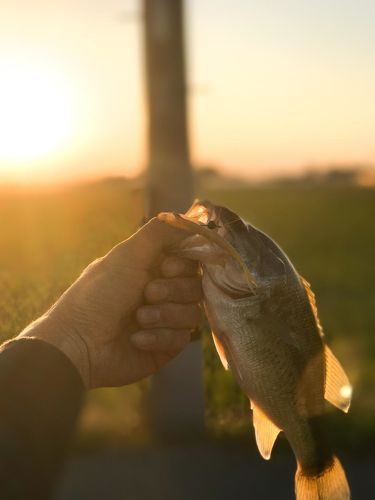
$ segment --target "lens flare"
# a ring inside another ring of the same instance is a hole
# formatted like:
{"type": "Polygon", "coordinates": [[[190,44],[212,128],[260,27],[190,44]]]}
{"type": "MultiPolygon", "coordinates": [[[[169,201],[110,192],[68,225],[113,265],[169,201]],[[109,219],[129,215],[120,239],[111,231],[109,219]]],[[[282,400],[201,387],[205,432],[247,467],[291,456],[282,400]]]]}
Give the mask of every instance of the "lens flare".
{"type": "Polygon", "coordinates": [[[15,58],[9,61],[0,59],[0,160],[2,164],[11,165],[7,168],[17,168],[17,163],[31,161],[45,157],[62,147],[72,131],[74,114],[73,97],[63,75],[54,68],[44,65],[19,60],[15,58]]]}

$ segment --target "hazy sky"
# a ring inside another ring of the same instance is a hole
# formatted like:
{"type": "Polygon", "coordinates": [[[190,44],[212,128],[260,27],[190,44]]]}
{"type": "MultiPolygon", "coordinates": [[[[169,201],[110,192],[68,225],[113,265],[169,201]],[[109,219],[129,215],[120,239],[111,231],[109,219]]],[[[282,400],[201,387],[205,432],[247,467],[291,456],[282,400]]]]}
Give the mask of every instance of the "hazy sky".
{"type": "MultiPolygon", "coordinates": [[[[328,163],[375,162],[375,146],[373,138],[375,129],[375,1],[368,0],[186,0],[189,79],[196,92],[189,97],[192,152],[195,163],[215,165],[248,175],[260,175],[312,165],[320,166],[328,163]]],[[[11,147],[4,143],[12,139],[4,119],[0,136],[0,179],[49,180],[121,173],[134,175],[145,163],[145,152],[141,23],[125,14],[140,13],[142,0],[2,0],[0,8],[0,82],[5,81],[10,61],[22,81],[17,92],[23,95],[26,103],[19,113],[29,112],[30,116],[19,115],[13,127],[22,126],[18,143],[11,147]],[[30,158],[14,158],[14,150],[26,146],[26,135],[29,141],[30,158]],[[40,79],[46,82],[46,88],[33,94],[29,89],[34,76],[36,88],[40,79]],[[49,147],[43,152],[43,137],[50,139],[49,147]],[[33,127],[35,114],[39,116],[39,127],[33,127]],[[26,104],[34,100],[33,108],[26,104]]],[[[11,79],[0,101],[0,118],[3,106],[10,108],[12,95],[4,97],[7,92],[16,95],[11,79]]]]}

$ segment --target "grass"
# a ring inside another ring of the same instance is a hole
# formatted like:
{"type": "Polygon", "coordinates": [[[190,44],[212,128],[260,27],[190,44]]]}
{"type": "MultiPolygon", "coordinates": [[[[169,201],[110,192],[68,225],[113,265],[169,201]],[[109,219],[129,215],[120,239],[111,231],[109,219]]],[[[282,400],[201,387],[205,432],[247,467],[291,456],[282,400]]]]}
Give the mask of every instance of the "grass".
{"type": "MultiPolygon", "coordinates": [[[[285,188],[229,190],[199,193],[215,202],[227,205],[265,231],[282,245],[301,274],[310,281],[316,294],[323,327],[334,351],[345,367],[355,388],[352,410],[343,425],[352,431],[344,439],[354,445],[363,445],[375,439],[375,364],[375,265],[375,233],[372,226],[375,216],[375,191],[357,188],[285,188]]],[[[76,277],[89,262],[104,253],[135,230],[141,218],[142,212],[139,196],[132,193],[124,182],[112,182],[45,191],[5,191],[1,193],[0,210],[1,225],[0,242],[0,303],[1,307],[0,332],[2,341],[14,336],[29,322],[43,312],[76,277]]],[[[147,393],[147,383],[125,388],[90,392],[80,425],[80,438],[99,446],[128,441],[141,441],[150,438],[142,411],[147,393]]],[[[207,335],[204,340],[206,364],[204,374],[206,386],[207,424],[215,435],[246,436],[250,435],[248,403],[236,386],[231,376],[222,369],[207,335]]],[[[341,418],[333,423],[341,440],[341,418]]]]}

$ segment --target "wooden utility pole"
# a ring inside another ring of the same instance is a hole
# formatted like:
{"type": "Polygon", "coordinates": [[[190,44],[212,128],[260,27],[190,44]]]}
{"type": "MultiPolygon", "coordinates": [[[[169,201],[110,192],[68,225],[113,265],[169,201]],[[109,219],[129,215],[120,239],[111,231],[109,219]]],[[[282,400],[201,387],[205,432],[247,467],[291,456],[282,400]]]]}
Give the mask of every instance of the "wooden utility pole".
{"type": "MultiPolygon", "coordinates": [[[[144,35],[148,121],[148,178],[146,215],[151,217],[162,211],[171,211],[184,212],[193,201],[193,179],[189,149],[186,92],[186,76],[184,42],[183,0],[143,0],[144,16],[144,35]]],[[[196,340],[181,354],[154,377],[151,390],[151,413],[157,433],[165,437],[178,437],[182,435],[190,435],[203,430],[204,414],[202,370],[203,361],[201,343],[196,340]]]]}

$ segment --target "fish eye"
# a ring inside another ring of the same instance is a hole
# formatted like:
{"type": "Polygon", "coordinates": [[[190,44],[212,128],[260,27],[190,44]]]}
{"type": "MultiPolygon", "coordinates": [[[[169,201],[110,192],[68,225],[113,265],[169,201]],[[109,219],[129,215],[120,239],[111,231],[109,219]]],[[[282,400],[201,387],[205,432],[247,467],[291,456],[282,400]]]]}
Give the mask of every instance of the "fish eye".
{"type": "Polygon", "coordinates": [[[207,227],[210,229],[215,229],[219,226],[214,222],[216,221],[211,220],[207,223],[207,227]]]}

